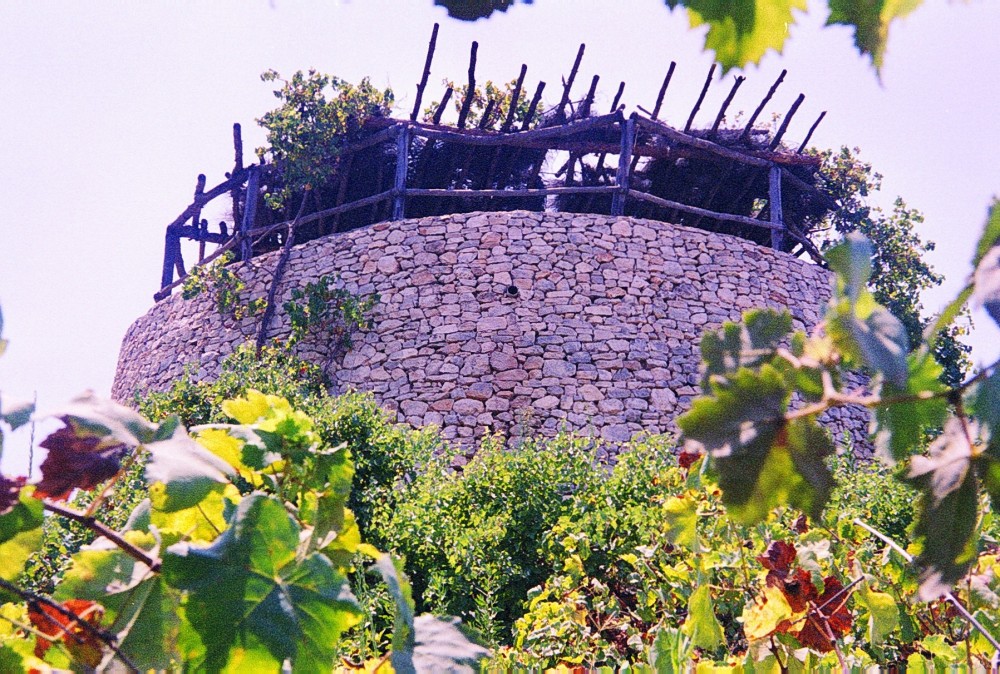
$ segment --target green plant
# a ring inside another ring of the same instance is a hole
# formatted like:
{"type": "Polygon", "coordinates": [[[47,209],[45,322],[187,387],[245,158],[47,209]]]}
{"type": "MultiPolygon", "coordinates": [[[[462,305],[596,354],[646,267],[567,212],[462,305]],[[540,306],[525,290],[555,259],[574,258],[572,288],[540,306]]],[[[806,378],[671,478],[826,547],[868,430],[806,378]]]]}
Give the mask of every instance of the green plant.
{"type": "Polygon", "coordinates": [[[229,266],[233,259],[232,252],[226,252],[211,264],[195,266],[185,278],[182,287],[182,295],[184,299],[192,299],[204,292],[209,293],[214,300],[217,312],[220,316],[239,322],[245,318],[259,315],[264,309],[266,299],[260,298],[248,300],[244,298],[245,284],[229,266]]]}
{"type": "Polygon", "coordinates": [[[389,116],[394,97],[390,89],[377,90],[366,77],[357,86],[334,76],[311,70],[305,73],[298,71],[287,81],[272,69],[260,75],[264,82],[280,82],[281,86],[273,92],[281,105],[256,120],[266,130],[268,146],[256,149],[260,160],[268,158],[280,168],[281,183],[266,194],[267,205],[278,211],[288,208],[291,201],[309,185],[318,199],[322,200],[325,186],[338,172],[340,149],[357,138],[368,119],[389,116]]]}
{"type": "Polygon", "coordinates": [[[381,297],[376,293],[359,296],[342,287],[337,276],[323,275],[315,282],[308,282],[304,288],[293,288],[291,298],[283,307],[289,319],[291,332],[288,341],[289,346],[294,346],[311,335],[322,338],[328,345],[331,359],[335,354],[353,347],[353,336],[356,331],[370,329],[373,324],[373,312],[381,297]]]}

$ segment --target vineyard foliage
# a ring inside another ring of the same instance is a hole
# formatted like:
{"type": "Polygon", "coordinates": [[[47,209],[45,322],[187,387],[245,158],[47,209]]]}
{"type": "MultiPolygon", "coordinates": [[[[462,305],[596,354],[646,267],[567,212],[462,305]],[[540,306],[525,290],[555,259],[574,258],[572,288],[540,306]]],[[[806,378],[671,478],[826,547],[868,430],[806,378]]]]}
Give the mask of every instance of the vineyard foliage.
{"type": "MultiPolygon", "coordinates": [[[[976,277],[914,346],[902,324],[867,290],[873,249],[855,233],[827,253],[836,284],[825,318],[812,334],[792,333],[789,315],[761,309],[704,337],[702,394],[679,420],[684,448],[676,456],[664,439],[639,442],[609,475],[586,459],[587,440],[572,438],[505,451],[493,440],[467,465],[423,431],[412,438],[359,401],[333,410],[318,373],[276,348],[266,355],[269,373],[244,349],[214,385],[185,380],[146,406],[154,420],[86,393],[54,414],[63,425],[45,439],[40,481],[0,476],[0,662],[4,670],[61,668],[331,671],[338,663],[381,659],[400,672],[477,665],[486,654],[453,621],[414,616],[416,610],[460,613],[494,649],[497,667],[611,667],[636,671],[677,671],[697,663],[716,671],[800,671],[880,665],[988,667],[997,650],[998,593],[995,500],[1000,494],[1000,375],[995,364],[950,388],[931,354],[937,338],[972,296],[1000,320],[1000,207],[994,206],[975,254],[976,277]],[[817,419],[825,410],[850,404],[872,409],[877,452],[895,473],[850,469],[817,419]],[[40,548],[53,545],[51,521],[69,520],[96,537],[51,567],[45,583],[32,582],[30,562],[40,548]],[[137,490],[140,500],[123,523],[111,500],[124,487],[137,490]],[[216,398],[227,386],[239,390],[252,382],[287,393],[297,401],[254,390],[216,398]],[[870,374],[866,390],[847,390],[847,370],[870,374]],[[386,582],[375,591],[362,570],[371,559],[386,582]],[[382,554],[362,537],[407,556],[405,561],[382,554]],[[184,407],[191,431],[169,410],[184,407]]],[[[13,429],[29,423],[34,407],[2,394],[0,420],[13,429]]]]}

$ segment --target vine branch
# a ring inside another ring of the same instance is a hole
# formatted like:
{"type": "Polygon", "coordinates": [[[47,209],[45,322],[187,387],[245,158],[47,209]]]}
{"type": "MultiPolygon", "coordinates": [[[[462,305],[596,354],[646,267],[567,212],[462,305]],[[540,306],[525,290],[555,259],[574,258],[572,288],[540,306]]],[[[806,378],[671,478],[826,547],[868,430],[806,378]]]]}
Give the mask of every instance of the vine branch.
{"type": "Polygon", "coordinates": [[[86,514],[48,500],[42,500],[44,509],[77,522],[94,532],[106,538],[112,542],[124,552],[137,561],[145,565],[153,572],[159,572],[162,562],[158,557],[152,556],[142,549],[129,542],[118,533],[91,515],[86,514]]]}

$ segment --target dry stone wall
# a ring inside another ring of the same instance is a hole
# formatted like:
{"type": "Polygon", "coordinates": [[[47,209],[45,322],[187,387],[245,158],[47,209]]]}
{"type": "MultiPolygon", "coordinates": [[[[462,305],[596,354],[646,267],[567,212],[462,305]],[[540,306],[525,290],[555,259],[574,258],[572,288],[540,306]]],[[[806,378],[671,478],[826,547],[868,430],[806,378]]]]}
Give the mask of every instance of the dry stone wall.
{"type": "MultiPolygon", "coordinates": [[[[468,445],[489,428],[515,437],[535,432],[551,435],[562,429],[590,432],[612,442],[628,441],[634,434],[674,431],[673,421],[698,393],[700,335],[754,307],[789,308],[797,328],[812,328],[830,294],[827,270],[738,238],[652,221],[620,217],[514,211],[462,214],[384,223],[310,242],[293,250],[278,294],[287,300],[292,289],[325,274],[338,274],[352,292],[381,294],[374,329],[355,338],[355,347],[330,369],[335,393],[351,388],[370,391],[404,423],[441,425],[444,435],[468,445]]],[[[136,391],[162,390],[191,363],[202,378],[217,375],[219,361],[254,331],[252,321],[228,326],[206,296],[187,301],[176,295],[160,303],[132,325],[124,339],[113,391],[114,398],[128,402],[136,391]]],[[[867,418],[862,410],[839,410],[829,425],[835,434],[865,445],[867,418]]],[[[277,257],[270,253],[238,269],[254,296],[265,295],[277,257]]],[[[287,319],[279,309],[271,335],[288,335],[287,319]]],[[[319,358],[306,344],[303,356],[319,358]]]]}

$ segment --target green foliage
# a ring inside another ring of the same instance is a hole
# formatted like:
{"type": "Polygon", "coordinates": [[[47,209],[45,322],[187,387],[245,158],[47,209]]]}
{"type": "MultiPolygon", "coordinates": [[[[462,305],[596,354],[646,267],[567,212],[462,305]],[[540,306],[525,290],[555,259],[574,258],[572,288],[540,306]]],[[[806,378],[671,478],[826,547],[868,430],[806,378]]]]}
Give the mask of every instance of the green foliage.
{"type": "Polygon", "coordinates": [[[256,120],[266,130],[268,146],[256,149],[261,160],[268,159],[280,167],[282,181],[281,186],[266,195],[268,205],[275,210],[295,208],[289,201],[310,186],[321,200],[324,188],[339,170],[338,158],[341,148],[355,140],[368,119],[389,116],[394,96],[390,89],[378,90],[366,78],[356,85],[313,70],[306,72],[298,71],[288,80],[283,80],[277,72],[268,69],[261,77],[263,81],[281,83],[274,93],[281,105],[256,120]]]}
{"type": "Polygon", "coordinates": [[[440,447],[441,439],[431,431],[409,432],[394,425],[394,416],[381,408],[370,394],[352,392],[336,397],[327,394],[327,383],[321,369],[300,359],[281,345],[265,346],[258,361],[255,357],[254,345],[246,343],[222,361],[219,375],[214,381],[198,380],[195,372],[189,371],[162,393],[151,393],[137,400],[139,410],[151,419],[160,420],[176,414],[186,426],[226,422],[228,418],[222,407],[223,401],[244,395],[250,389],[285,398],[312,418],[316,432],[326,446],[347,445],[351,450],[355,466],[355,482],[362,487],[351,492],[349,506],[357,517],[359,525],[377,546],[384,547],[386,542],[377,531],[369,533],[369,526],[376,506],[391,508],[397,497],[395,486],[440,447]]]}
{"type": "MultiPolygon", "coordinates": [[[[540,101],[531,119],[527,119],[530,110],[529,94],[522,89],[518,94],[517,102],[512,101],[517,79],[497,85],[488,79],[483,85],[476,84],[465,123],[469,127],[480,127],[490,130],[499,130],[505,121],[512,104],[517,106],[510,126],[515,129],[520,129],[526,120],[529,128],[533,128],[541,118],[544,106],[540,101]],[[492,101],[493,105],[490,109],[490,118],[484,122],[482,118],[492,101]]],[[[459,85],[446,78],[442,83],[445,87],[453,89],[454,93],[452,99],[455,112],[459,115],[468,91],[468,84],[459,85]]],[[[423,116],[425,122],[431,122],[440,102],[434,101],[424,109],[423,116]]]]}
{"type": "Polygon", "coordinates": [[[192,299],[204,292],[210,294],[214,301],[217,312],[220,316],[239,322],[245,318],[259,315],[264,309],[266,301],[262,298],[250,300],[244,298],[246,286],[237,273],[228,266],[233,260],[233,253],[226,252],[210,265],[196,265],[189,275],[185,277],[182,288],[183,299],[192,299]]]}
{"type": "MultiPolygon", "coordinates": [[[[908,343],[915,349],[923,340],[922,334],[931,323],[920,300],[922,291],[939,286],[944,280],[924,259],[925,254],[934,250],[934,244],[922,240],[914,229],[923,222],[922,214],[897,197],[890,214],[870,205],[869,197],[881,190],[882,176],[869,164],[858,158],[859,149],[843,147],[837,152],[827,150],[820,153],[825,187],[840,207],[821,223],[814,223],[811,228],[828,232],[822,248],[829,250],[845,235],[856,232],[865,236],[871,243],[869,288],[875,301],[889,310],[903,325],[908,343]]],[[[970,348],[959,340],[968,332],[968,312],[962,308],[964,302],[958,305],[931,347],[931,352],[944,369],[940,375],[944,383],[953,387],[959,385],[970,365],[968,355],[970,348]]]]}
{"type": "MultiPolygon", "coordinates": [[[[770,50],[781,51],[789,35],[789,27],[795,24],[795,11],[806,11],[805,0],[741,0],[734,2],[727,0],[664,0],[668,8],[686,7],[692,29],[707,25],[705,48],[714,51],[717,59],[726,69],[757,63],[770,50]]],[[[910,13],[920,6],[922,0],[876,0],[872,3],[855,0],[828,0],[829,11],[828,25],[843,25],[853,28],[855,45],[861,54],[869,56],[876,69],[881,68],[892,22],[910,13]]],[[[506,11],[516,0],[434,0],[435,5],[444,6],[452,18],[468,21],[489,17],[496,11],[506,11]]],[[[531,4],[531,0],[523,0],[525,4],[531,4]]]]}
{"type": "Polygon", "coordinates": [[[373,324],[373,310],[381,298],[377,293],[361,296],[356,295],[339,285],[339,277],[324,274],[315,282],[308,282],[304,288],[294,288],[291,293],[291,299],[282,306],[289,318],[291,331],[288,341],[289,346],[294,346],[310,335],[322,337],[331,353],[336,353],[353,347],[353,333],[358,330],[370,330],[373,324]]]}

